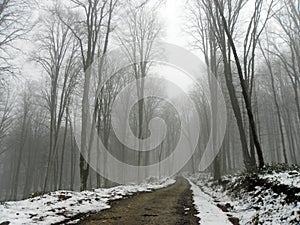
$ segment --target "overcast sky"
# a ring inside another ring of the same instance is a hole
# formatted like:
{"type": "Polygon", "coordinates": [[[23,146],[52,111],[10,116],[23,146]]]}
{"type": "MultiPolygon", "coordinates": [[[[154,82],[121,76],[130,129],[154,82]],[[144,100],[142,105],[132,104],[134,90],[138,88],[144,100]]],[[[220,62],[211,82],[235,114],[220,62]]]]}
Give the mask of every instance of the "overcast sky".
{"type": "MultiPolygon", "coordinates": [[[[161,20],[163,24],[163,28],[164,32],[163,37],[164,41],[184,47],[189,50],[192,50],[189,44],[192,41],[188,41],[187,35],[184,31],[184,24],[188,21],[185,21],[185,6],[188,0],[166,0],[164,4],[162,4],[159,10],[159,15],[161,20]]],[[[26,60],[28,57],[28,55],[19,54],[17,61],[19,66],[22,70],[23,78],[30,79],[41,80],[41,71],[38,66],[26,60]]],[[[190,81],[183,78],[187,76],[180,71],[177,72],[173,69],[164,69],[164,74],[168,79],[173,80],[176,84],[180,85],[185,88],[189,87],[190,81]]],[[[32,51],[35,47],[34,42],[26,41],[22,40],[16,44],[27,54],[32,51]]],[[[34,21],[38,19],[40,10],[36,8],[36,10],[31,11],[32,15],[32,20],[34,21]]],[[[43,5],[52,0],[37,0],[43,5]]],[[[197,54],[194,50],[193,52],[199,56],[200,60],[202,58],[201,54],[197,54]]],[[[35,39],[32,36],[31,40],[35,39]]]]}
{"type": "Polygon", "coordinates": [[[163,6],[160,11],[160,16],[162,17],[165,24],[166,37],[165,38],[168,42],[182,46],[187,44],[186,40],[184,37],[183,27],[184,17],[184,9],[186,0],[166,0],[166,2],[163,6]]]}

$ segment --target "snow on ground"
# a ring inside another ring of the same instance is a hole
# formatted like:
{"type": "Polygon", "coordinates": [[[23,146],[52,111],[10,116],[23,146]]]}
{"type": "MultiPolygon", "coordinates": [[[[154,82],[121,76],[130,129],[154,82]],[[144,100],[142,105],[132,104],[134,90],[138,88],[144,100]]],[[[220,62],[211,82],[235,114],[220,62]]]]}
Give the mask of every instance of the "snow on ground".
{"type": "Polygon", "coordinates": [[[213,201],[212,197],[202,191],[199,186],[195,185],[193,182],[189,181],[191,185],[191,189],[193,192],[193,198],[195,207],[198,212],[196,216],[200,218],[200,224],[207,225],[216,225],[231,224],[228,219],[227,215],[221,211],[221,209],[216,206],[213,201]]]}
{"type": "Polygon", "coordinates": [[[65,221],[81,213],[96,212],[110,207],[109,201],[119,199],[137,192],[145,192],[166,187],[176,182],[172,179],[162,180],[162,181],[137,185],[119,186],[107,189],[102,188],[91,191],[76,192],[70,191],[58,191],[40,196],[19,201],[4,202],[0,203],[0,224],[7,221],[10,225],[31,224],[50,224],[65,221]]]}
{"type": "MultiPolygon", "coordinates": [[[[240,224],[253,224],[276,225],[283,225],[287,224],[300,225],[300,209],[299,194],[300,173],[296,171],[290,171],[280,172],[270,171],[267,173],[252,177],[252,175],[228,176],[222,177],[223,185],[219,185],[215,182],[212,181],[211,177],[207,174],[200,173],[189,176],[189,179],[201,189],[206,194],[210,197],[215,204],[228,205],[228,214],[239,219],[240,224]]],[[[194,198],[197,203],[197,194],[194,198]]],[[[205,213],[205,206],[199,211],[204,210],[205,213]]],[[[227,223],[215,223],[220,225],[227,223]]]]}
{"type": "Polygon", "coordinates": [[[281,184],[287,185],[293,187],[300,188],[300,174],[298,171],[294,170],[290,171],[281,172],[277,173],[273,171],[271,174],[266,174],[260,175],[260,178],[264,179],[268,179],[271,182],[275,182],[281,184]]]}

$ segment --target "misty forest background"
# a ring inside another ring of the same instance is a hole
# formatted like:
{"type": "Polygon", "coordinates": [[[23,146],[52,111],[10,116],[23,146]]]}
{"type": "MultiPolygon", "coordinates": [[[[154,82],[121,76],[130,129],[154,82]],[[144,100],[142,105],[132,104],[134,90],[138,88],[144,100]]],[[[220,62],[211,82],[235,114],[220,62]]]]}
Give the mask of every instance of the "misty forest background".
{"type": "MultiPolygon", "coordinates": [[[[86,148],[88,140],[86,129],[86,103],[91,99],[95,99],[92,109],[98,132],[105,146],[119,158],[129,163],[138,162],[138,165],[144,165],[152,159],[138,153],[132,153],[117,140],[111,127],[110,118],[111,107],[120,89],[131,81],[137,81],[137,95],[144,96],[143,84],[139,79],[150,75],[151,60],[158,56],[151,44],[161,39],[166,40],[166,26],[162,16],[168,5],[168,1],[146,0],[82,0],[46,1],[0,0],[0,78],[0,200],[13,200],[29,197],[31,193],[36,193],[60,189],[81,190],[115,185],[110,181],[105,179],[92,170],[80,154],[74,136],[76,115],[82,114],[81,148],[86,148]],[[144,63],[134,64],[118,73],[106,83],[97,97],[86,90],[97,88],[98,81],[120,62],[115,61],[100,67],[96,77],[87,76],[86,72],[95,59],[98,59],[115,47],[122,47],[129,58],[143,57],[144,63]]],[[[246,169],[250,171],[268,164],[300,164],[300,102],[299,98],[300,84],[300,13],[298,0],[186,0],[182,6],[182,32],[188,43],[185,47],[201,57],[207,66],[208,81],[212,75],[220,82],[227,105],[227,129],[220,152],[208,170],[217,180],[222,175],[246,169]]],[[[160,160],[169,155],[176,145],[180,132],[180,122],[175,110],[164,99],[148,98],[138,102],[132,110],[130,121],[131,127],[137,137],[144,138],[149,135],[147,125],[151,118],[159,116],[165,120],[167,125],[167,136],[158,148],[156,159],[160,160]]],[[[190,85],[189,92],[197,107],[202,129],[197,148],[191,160],[185,167],[185,171],[196,172],[210,133],[218,124],[209,122],[212,115],[205,97],[197,87],[190,85]]],[[[167,91],[162,84],[153,83],[153,92],[167,91]]],[[[181,105],[187,107],[185,116],[189,116],[188,106],[181,105]]]]}

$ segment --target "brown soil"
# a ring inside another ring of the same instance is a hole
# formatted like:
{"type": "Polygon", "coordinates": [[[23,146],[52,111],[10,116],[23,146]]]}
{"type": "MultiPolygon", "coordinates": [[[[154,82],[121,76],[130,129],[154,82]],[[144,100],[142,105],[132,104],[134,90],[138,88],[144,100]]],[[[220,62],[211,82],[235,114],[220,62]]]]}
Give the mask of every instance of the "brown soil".
{"type": "Polygon", "coordinates": [[[143,224],[156,225],[191,225],[198,224],[199,219],[193,215],[196,213],[193,205],[192,194],[188,181],[183,178],[178,178],[176,183],[168,187],[148,193],[141,193],[125,199],[112,202],[112,206],[111,208],[89,216],[80,222],[78,223],[89,225],[100,224],[123,225],[139,225],[143,224]]]}

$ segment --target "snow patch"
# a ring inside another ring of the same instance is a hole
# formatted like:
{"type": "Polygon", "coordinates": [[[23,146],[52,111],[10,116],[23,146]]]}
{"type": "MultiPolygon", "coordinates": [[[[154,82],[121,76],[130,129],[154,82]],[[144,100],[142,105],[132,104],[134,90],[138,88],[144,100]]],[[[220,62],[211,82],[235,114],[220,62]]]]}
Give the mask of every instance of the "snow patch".
{"type": "MultiPolygon", "coordinates": [[[[258,224],[271,225],[300,224],[300,202],[298,201],[291,202],[287,201],[287,195],[283,193],[275,193],[270,187],[278,185],[286,185],[291,188],[299,188],[300,178],[298,171],[289,171],[275,172],[265,174],[259,174],[258,177],[268,183],[268,185],[262,186],[255,186],[254,190],[248,191],[240,187],[247,178],[242,175],[238,176],[225,176],[222,180],[226,182],[226,184],[220,185],[213,181],[209,174],[200,173],[189,176],[189,178],[194,184],[192,188],[201,190],[211,199],[218,201],[219,204],[230,204],[231,208],[229,214],[239,219],[241,224],[258,224]],[[231,188],[225,188],[225,186],[231,188]],[[236,189],[235,191],[231,189],[236,189]]],[[[204,203],[200,203],[196,194],[194,198],[196,203],[196,208],[200,204],[206,204],[204,203]]],[[[206,211],[206,207],[200,206],[199,212],[207,212],[206,211]]],[[[197,194],[205,199],[205,195],[197,194]]],[[[299,196],[299,192],[294,195],[299,196]]],[[[201,217],[201,213],[199,213],[199,217],[201,217]]],[[[206,215],[202,213],[202,217],[206,215]]],[[[226,223],[218,223],[222,225],[226,223]]]]}
{"type": "Polygon", "coordinates": [[[291,187],[293,187],[300,188],[300,174],[298,171],[294,170],[293,171],[289,171],[276,173],[277,172],[273,171],[272,174],[268,174],[260,175],[260,178],[265,179],[266,179],[270,182],[275,182],[281,184],[287,185],[291,187]]]}
{"type": "Polygon", "coordinates": [[[199,186],[197,186],[192,182],[188,179],[191,186],[191,189],[193,193],[193,198],[196,210],[198,211],[197,217],[200,218],[199,224],[210,225],[220,225],[231,224],[228,219],[227,215],[220,210],[214,203],[213,199],[208,195],[201,190],[199,186]]]}
{"type": "MultiPolygon", "coordinates": [[[[174,179],[167,179],[152,183],[144,183],[140,185],[135,185],[119,186],[106,189],[102,188],[91,191],[76,192],[72,191],[56,191],[40,196],[19,201],[4,202],[0,203],[0,224],[4,222],[10,222],[9,225],[33,224],[37,224],[41,225],[46,224],[51,224],[65,221],[81,213],[95,212],[110,208],[109,201],[119,199],[137,192],[147,192],[168,186],[176,182],[174,179]]],[[[69,221],[68,224],[76,223],[77,219],[73,221],[69,221]]]]}

